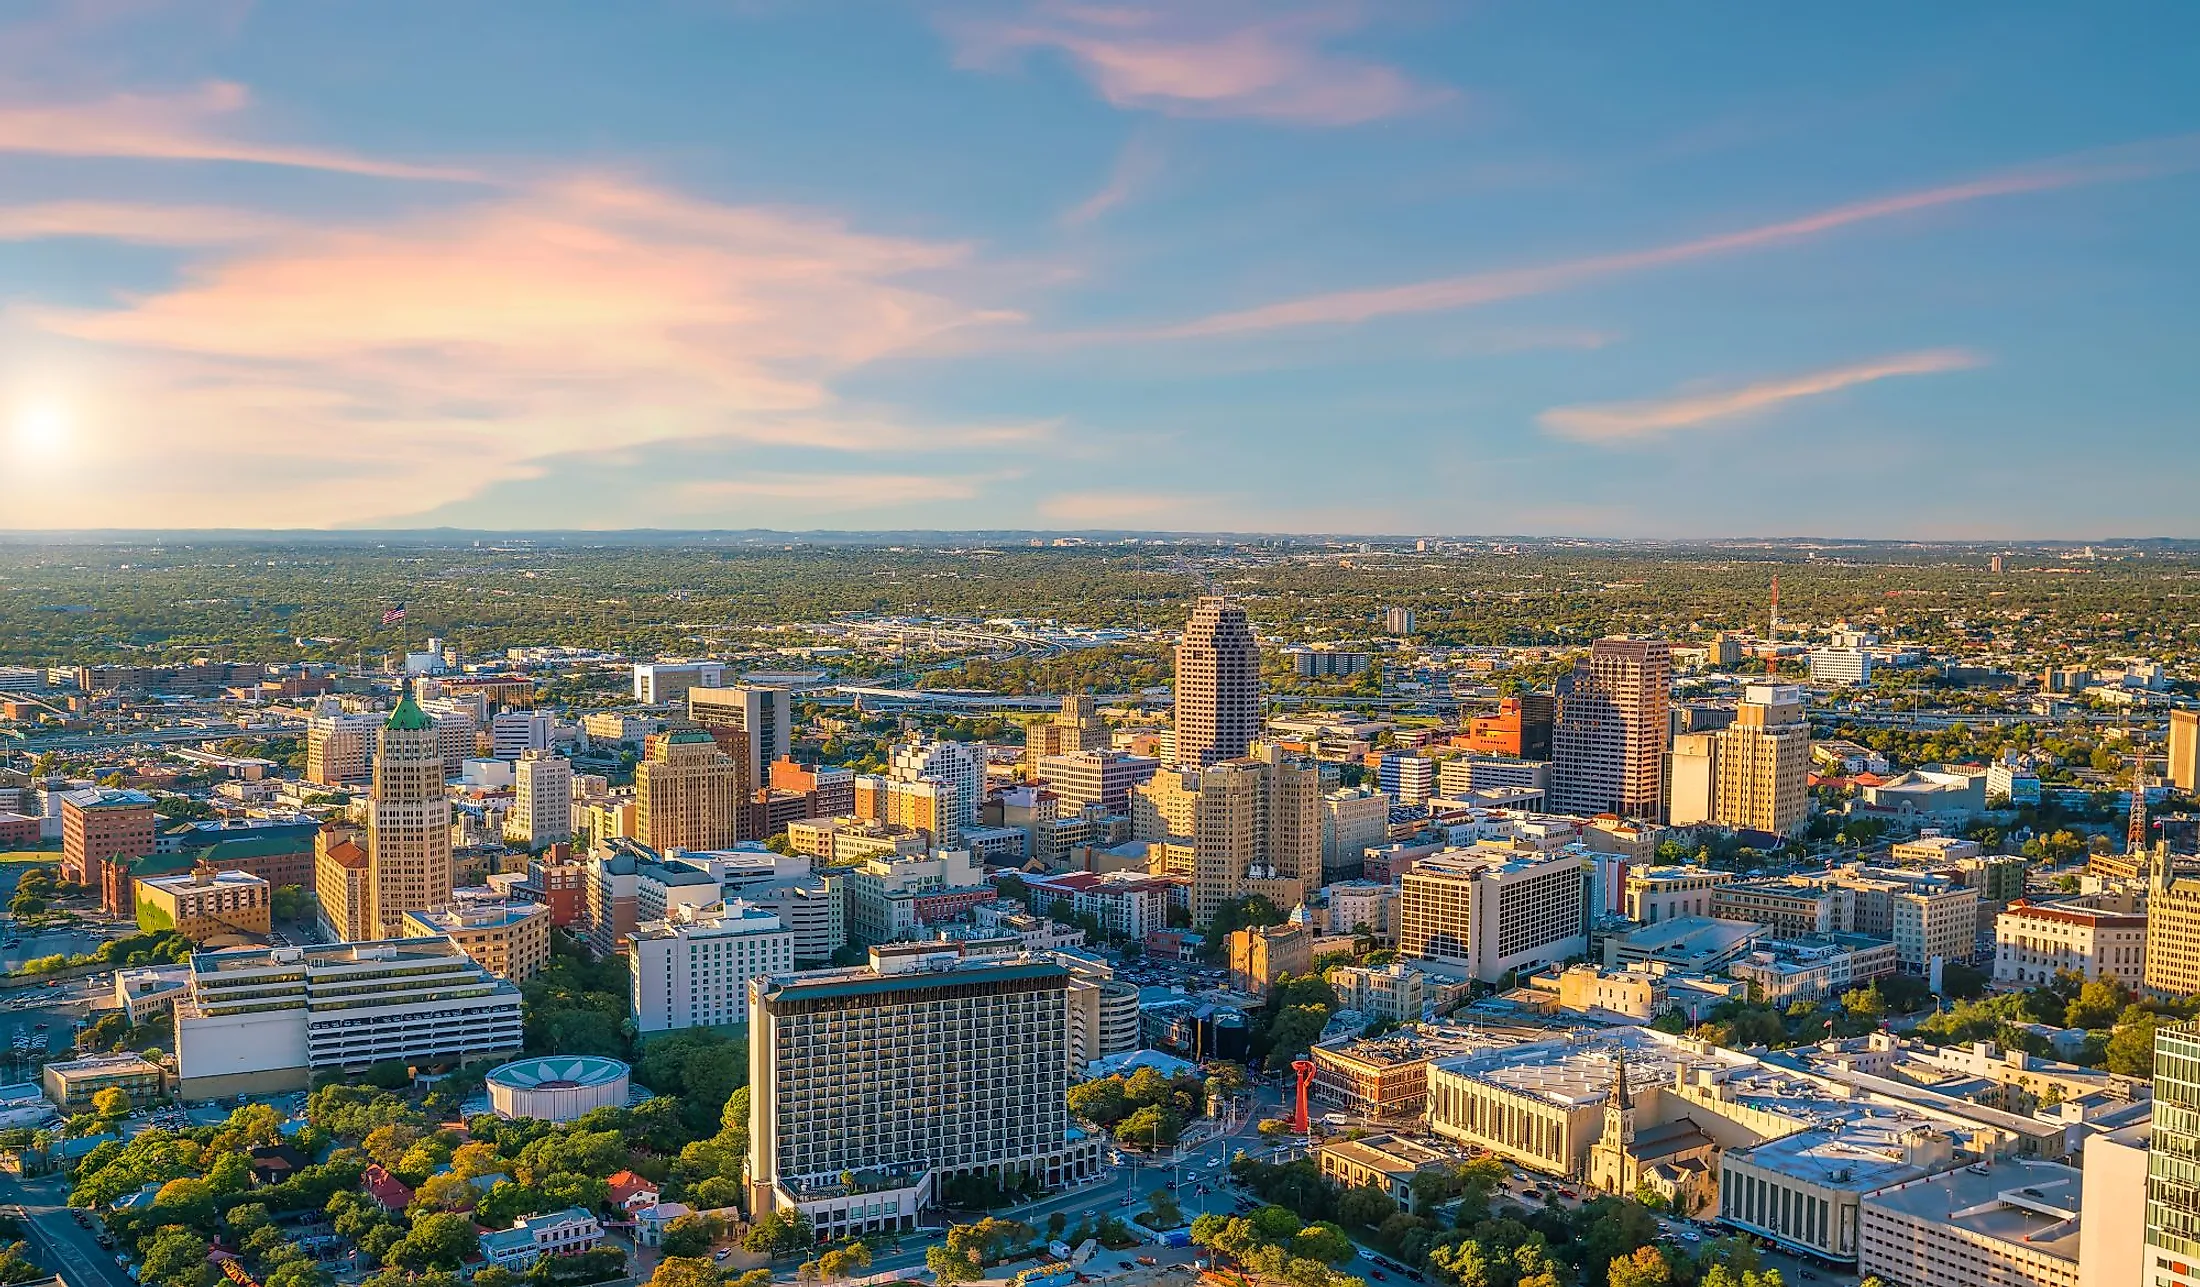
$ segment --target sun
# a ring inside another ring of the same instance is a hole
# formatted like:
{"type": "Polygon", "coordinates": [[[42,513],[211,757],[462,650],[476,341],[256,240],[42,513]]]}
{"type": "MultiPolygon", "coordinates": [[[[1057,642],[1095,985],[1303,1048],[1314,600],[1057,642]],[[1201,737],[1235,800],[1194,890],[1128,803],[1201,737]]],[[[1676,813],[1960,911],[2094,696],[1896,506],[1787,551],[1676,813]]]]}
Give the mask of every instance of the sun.
{"type": "Polygon", "coordinates": [[[52,404],[41,403],[25,406],[17,411],[12,425],[12,438],[19,450],[40,457],[57,457],[65,452],[70,434],[68,419],[61,408],[52,404]]]}

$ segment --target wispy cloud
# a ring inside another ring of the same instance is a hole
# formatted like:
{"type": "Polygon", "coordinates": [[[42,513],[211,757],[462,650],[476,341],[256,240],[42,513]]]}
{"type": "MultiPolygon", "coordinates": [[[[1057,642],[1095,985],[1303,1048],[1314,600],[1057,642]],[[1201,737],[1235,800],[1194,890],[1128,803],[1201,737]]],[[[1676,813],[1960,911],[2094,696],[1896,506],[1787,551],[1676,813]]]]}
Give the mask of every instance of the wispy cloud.
{"type": "Polygon", "coordinates": [[[675,490],[689,506],[725,501],[796,501],[808,510],[839,511],[905,506],[917,501],[972,500],[978,496],[978,479],[966,474],[942,475],[819,472],[753,474],[734,479],[704,480],[679,485],[675,490]]]}
{"type": "Polygon", "coordinates": [[[1354,324],[1388,316],[1452,310],[1554,292],[1601,279],[1708,258],[1795,243],[1852,226],[1999,197],[2162,176],[2200,167],[2200,136],[2187,136],[2154,144],[2073,158],[1978,179],[1838,206],[1796,218],[1654,247],[1515,269],[1445,277],[1388,287],[1332,292],[1207,317],[1142,333],[1149,338],[1182,338],[1224,335],[1321,324],[1354,324]]]}
{"type": "Polygon", "coordinates": [[[705,437],[747,441],[775,449],[844,452],[1024,451],[1053,432],[1049,422],[935,428],[905,422],[889,409],[848,407],[832,389],[837,375],[954,330],[1014,319],[960,297],[974,257],[969,246],[864,233],[820,212],[717,204],[617,178],[583,176],[384,223],[316,229],[213,251],[185,267],[179,284],[112,309],[17,309],[16,322],[81,343],[104,375],[62,395],[83,427],[76,459],[88,470],[129,461],[143,485],[26,497],[25,525],[217,521],[234,502],[234,462],[249,461],[258,522],[325,525],[434,508],[528,473],[557,455],[705,437]]]}
{"type": "Polygon", "coordinates": [[[66,201],[0,207],[0,242],[76,237],[119,241],[147,245],[192,246],[238,243],[294,231],[300,226],[288,218],[256,211],[217,206],[163,205],[118,202],[66,201]]]}
{"type": "Polygon", "coordinates": [[[220,127],[247,107],[250,96],[243,85],[215,80],[183,93],[164,95],[118,95],[91,101],[0,104],[0,153],[186,161],[235,162],[326,171],[392,179],[477,182],[481,176],[467,169],[393,162],[335,149],[254,142],[232,136],[220,127]]]}
{"type": "Polygon", "coordinates": [[[1067,227],[1081,227],[1124,204],[1146,188],[1160,175],[1164,161],[1159,150],[1146,135],[1139,134],[1132,137],[1118,153],[1106,182],[1090,196],[1063,213],[1060,221],[1067,227]]]}
{"type": "Polygon", "coordinates": [[[959,18],[946,23],[962,67],[997,68],[1036,48],[1063,52],[1111,104],[1184,116],[1253,118],[1316,126],[1348,126],[1427,109],[1453,96],[1448,90],[1419,84],[1394,67],[1329,50],[1328,42],[1363,25],[1358,5],[1335,0],[1258,5],[1242,0],[1114,4],[1043,0],[1006,19],[959,18]]]}
{"type": "Polygon", "coordinates": [[[1985,357],[1965,349],[1934,349],[1890,356],[1865,362],[1770,380],[1725,390],[1684,394],[1662,399],[1553,408],[1537,418],[1546,431],[1564,438],[1595,443],[1621,443],[1683,430],[1706,428],[1791,402],[1893,377],[1941,373],[1983,366],[1985,357]]]}

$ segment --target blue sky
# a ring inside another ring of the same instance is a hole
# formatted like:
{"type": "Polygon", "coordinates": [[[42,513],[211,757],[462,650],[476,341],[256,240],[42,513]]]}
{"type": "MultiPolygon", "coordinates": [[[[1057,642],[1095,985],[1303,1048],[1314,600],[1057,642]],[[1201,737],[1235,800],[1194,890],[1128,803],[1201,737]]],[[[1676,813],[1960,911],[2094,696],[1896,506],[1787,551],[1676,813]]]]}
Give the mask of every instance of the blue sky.
{"type": "Polygon", "coordinates": [[[0,9],[0,423],[19,484],[0,489],[0,527],[237,526],[1135,528],[1603,535],[2200,536],[2199,329],[2200,12],[2185,4],[1528,5],[1432,0],[672,0],[301,5],[219,0],[21,0],[0,9]]]}

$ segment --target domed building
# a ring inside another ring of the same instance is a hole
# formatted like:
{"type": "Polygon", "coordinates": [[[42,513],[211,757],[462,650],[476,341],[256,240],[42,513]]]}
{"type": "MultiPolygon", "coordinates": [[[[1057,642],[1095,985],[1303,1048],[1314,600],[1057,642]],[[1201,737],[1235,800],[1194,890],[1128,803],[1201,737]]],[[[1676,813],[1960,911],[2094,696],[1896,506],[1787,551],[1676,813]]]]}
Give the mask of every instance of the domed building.
{"type": "Polygon", "coordinates": [[[485,1077],[492,1111],[505,1118],[528,1118],[557,1123],[571,1121],[601,1106],[626,1107],[630,1094],[630,1066],[618,1060],[596,1056],[549,1056],[519,1060],[497,1067],[485,1077]]]}

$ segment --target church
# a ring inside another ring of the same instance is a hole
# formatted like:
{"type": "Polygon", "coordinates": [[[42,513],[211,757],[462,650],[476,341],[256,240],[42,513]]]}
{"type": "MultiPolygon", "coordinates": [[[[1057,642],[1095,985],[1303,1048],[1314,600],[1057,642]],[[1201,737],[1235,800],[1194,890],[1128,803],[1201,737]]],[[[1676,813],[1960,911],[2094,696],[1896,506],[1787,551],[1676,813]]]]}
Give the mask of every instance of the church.
{"type": "Polygon", "coordinates": [[[1589,1149],[1588,1182],[1594,1190],[1649,1200],[1653,1195],[1675,1214],[1688,1215],[1711,1209],[1717,1199],[1717,1144],[1687,1116],[1638,1130],[1635,1105],[1628,1088],[1624,1057],[1615,1052],[1612,1083],[1604,1105],[1602,1137],[1589,1149]]]}

